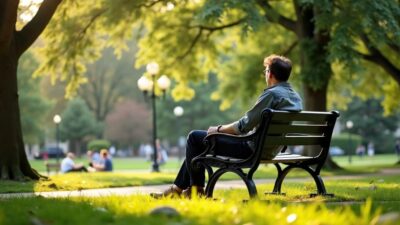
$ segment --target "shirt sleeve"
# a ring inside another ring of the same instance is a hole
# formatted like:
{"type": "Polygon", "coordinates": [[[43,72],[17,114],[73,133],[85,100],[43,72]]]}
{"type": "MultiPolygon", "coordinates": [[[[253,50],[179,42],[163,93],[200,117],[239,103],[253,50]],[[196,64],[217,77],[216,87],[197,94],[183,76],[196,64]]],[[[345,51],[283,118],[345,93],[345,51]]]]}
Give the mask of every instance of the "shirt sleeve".
{"type": "Polygon", "coordinates": [[[233,126],[236,132],[242,134],[243,134],[247,133],[255,128],[260,123],[261,119],[261,114],[265,108],[271,108],[273,104],[273,98],[274,100],[272,93],[268,93],[266,94],[259,97],[259,98],[253,107],[248,111],[245,114],[242,118],[235,122],[233,126]]]}

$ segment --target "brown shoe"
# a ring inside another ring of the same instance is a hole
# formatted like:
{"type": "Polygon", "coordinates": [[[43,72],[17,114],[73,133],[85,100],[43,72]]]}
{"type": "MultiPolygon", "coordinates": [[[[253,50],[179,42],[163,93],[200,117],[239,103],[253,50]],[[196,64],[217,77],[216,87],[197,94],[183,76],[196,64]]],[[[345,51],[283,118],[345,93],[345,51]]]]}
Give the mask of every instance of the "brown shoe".
{"type": "Polygon", "coordinates": [[[171,197],[171,198],[175,197],[179,197],[181,195],[181,191],[177,190],[172,184],[169,188],[162,192],[158,193],[150,193],[150,196],[156,199],[158,199],[166,197],[171,197]]]}
{"type": "Polygon", "coordinates": [[[191,199],[192,195],[192,192],[194,195],[194,193],[199,197],[203,197],[207,196],[205,194],[204,188],[202,187],[194,186],[192,186],[188,188],[183,191],[181,195],[185,198],[191,199]]]}

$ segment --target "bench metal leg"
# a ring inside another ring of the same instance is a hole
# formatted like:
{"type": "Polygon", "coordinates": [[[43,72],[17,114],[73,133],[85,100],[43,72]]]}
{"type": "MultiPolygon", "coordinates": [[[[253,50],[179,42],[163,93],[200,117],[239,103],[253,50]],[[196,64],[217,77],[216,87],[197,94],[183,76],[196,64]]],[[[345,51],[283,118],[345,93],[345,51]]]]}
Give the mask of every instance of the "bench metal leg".
{"type": "Polygon", "coordinates": [[[220,176],[221,176],[228,171],[224,169],[219,169],[209,177],[209,180],[206,186],[206,195],[209,199],[210,198],[213,196],[213,191],[216,183],[220,176]]]}
{"type": "Polygon", "coordinates": [[[256,186],[253,180],[246,175],[241,169],[229,169],[221,168],[223,169],[219,169],[214,173],[210,177],[206,187],[206,196],[210,198],[213,196],[213,191],[215,187],[217,181],[223,174],[227,172],[231,172],[235,173],[240,176],[246,185],[249,194],[251,198],[253,198],[257,197],[257,191],[256,186]]]}
{"type": "Polygon", "coordinates": [[[281,194],[281,189],[283,181],[286,176],[290,171],[290,170],[294,168],[295,167],[289,166],[288,166],[282,170],[279,164],[275,164],[278,170],[278,176],[275,182],[272,194],[281,194]]]}
{"type": "Polygon", "coordinates": [[[318,195],[328,196],[332,197],[335,195],[333,194],[328,194],[326,191],[326,189],[323,181],[321,177],[318,172],[315,171],[311,168],[307,166],[303,166],[300,168],[302,168],[308,172],[313,178],[317,187],[317,194],[310,194],[310,197],[314,197],[318,195]]]}

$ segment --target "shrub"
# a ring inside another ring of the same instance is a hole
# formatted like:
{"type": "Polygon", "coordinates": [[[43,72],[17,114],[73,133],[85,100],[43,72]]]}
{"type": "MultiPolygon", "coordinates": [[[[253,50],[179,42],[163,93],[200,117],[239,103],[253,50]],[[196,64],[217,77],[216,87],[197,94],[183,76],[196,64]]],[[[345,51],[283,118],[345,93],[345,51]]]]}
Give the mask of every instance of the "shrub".
{"type": "Polygon", "coordinates": [[[108,148],[112,145],[111,144],[108,140],[99,139],[97,140],[93,140],[88,143],[87,148],[89,150],[100,151],[102,149],[110,149],[108,148]]]}
{"type": "Polygon", "coordinates": [[[337,146],[341,148],[346,151],[346,154],[350,153],[354,154],[356,147],[362,143],[362,138],[360,135],[352,134],[351,133],[349,137],[349,133],[341,133],[341,134],[333,136],[331,142],[331,146],[337,146]]]}

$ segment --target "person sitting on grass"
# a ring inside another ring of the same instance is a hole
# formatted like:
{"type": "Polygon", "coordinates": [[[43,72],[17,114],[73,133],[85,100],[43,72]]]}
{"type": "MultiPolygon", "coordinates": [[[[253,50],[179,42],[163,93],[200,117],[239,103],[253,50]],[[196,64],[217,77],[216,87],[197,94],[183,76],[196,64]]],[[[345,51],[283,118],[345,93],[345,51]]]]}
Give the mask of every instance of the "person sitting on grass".
{"type": "Polygon", "coordinates": [[[98,164],[100,162],[101,158],[99,153],[95,151],[89,150],[88,152],[87,150],[87,154],[89,161],[89,163],[88,163],[90,167],[94,167],[92,166],[97,163],[98,164]]]}
{"type": "Polygon", "coordinates": [[[100,152],[100,156],[101,158],[99,162],[93,164],[93,169],[94,167],[95,171],[111,171],[113,170],[113,166],[112,161],[109,156],[108,151],[109,150],[103,149],[100,152]]]}
{"type": "Polygon", "coordinates": [[[68,152],[65,158],[62,160],[61,165],[61,171],[62,173],[77,172],[88,172],[87,168],[80,163],[79,164],[75,164],[73,160],[75,157],[74,153],[70,152],[68,152]]]}
{"type": "MultiPolygon", "coordinates": [[[[155,198],[179,196],[190,198],[192,193],[200,196],[204,195],[205,171],[204,167],[197,169],[191,169],[191,163],[192,159],[205,151],[206,147],[203,141],[208,134],[217,133],[225,133],[235,135],[243,135],[253,131],[258,127],[261,122],[261,116],[263,111],[268,108],[280,110],[295,111],[302,111],[302,100],[296,91],[294,91],[288,81],[292,67],[291,61],[284,57],[276,55],[270,55],[264,59],[264,65],[265,67],[264,74],[267,87],[258,98],[254,106],[239,120],[230,124],[214,126],[209,127],[208,131],[199,130],[191,131],[187,137],[186,154],[186,158],[182,165],[172,186],[163,192],[159,193],[151,193],[151,196],[155,198]]],[[[217,155],[225,156],[244,159],[248,157],[255,151],[254,146],[254,142],[234,141],[217,139],[218,150],[217,155]]],[[[280,152],[281,148],[270,148],[266,149],[269,158],[273,158],[280,152]]]]}

